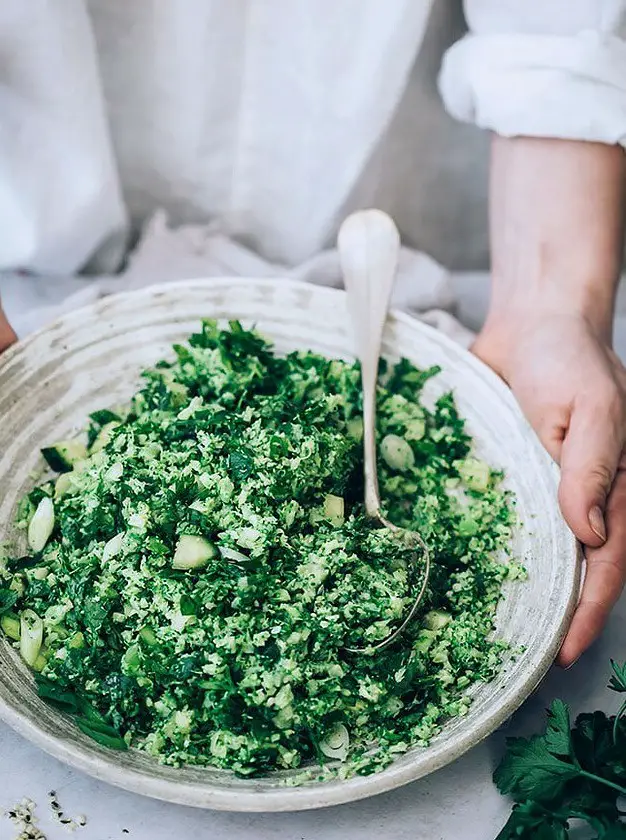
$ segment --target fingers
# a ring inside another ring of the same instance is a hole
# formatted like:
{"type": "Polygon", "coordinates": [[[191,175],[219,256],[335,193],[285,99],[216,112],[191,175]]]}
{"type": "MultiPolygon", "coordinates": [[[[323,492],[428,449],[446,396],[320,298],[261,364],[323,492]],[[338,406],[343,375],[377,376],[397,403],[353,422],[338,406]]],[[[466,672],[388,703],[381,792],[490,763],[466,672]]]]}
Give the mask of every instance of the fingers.
{"type": "Polygon", "coordinates": [[[604,512],[605,504],[621,459],[624,446],[624,415],[621,396],[616,386],[606,386],[606,393],[595,399],[587,399],[574,407],[561,452],[561,481],[559,491],[559,500],[564,517],[579,540],[585,545],[597,548],[605,542],[607,533],[604,512]]]}
{"type": "Polygon", "coordinates": [[[626,578],[626,472],[621,471],[617,474],[606,508],[608,539],[600,549],[587,549],[587,569],[581,598],[565,641],[558,656],[558,663],[564,667],[570,666],[592,644],[602,631],[611,610],[621,594],[626,578]]]}
{"type": "Polygon", "coordinates": [[[0,353],[1,353],[18,340],[16,335],[5,316],[0,305],[0,353]]]}

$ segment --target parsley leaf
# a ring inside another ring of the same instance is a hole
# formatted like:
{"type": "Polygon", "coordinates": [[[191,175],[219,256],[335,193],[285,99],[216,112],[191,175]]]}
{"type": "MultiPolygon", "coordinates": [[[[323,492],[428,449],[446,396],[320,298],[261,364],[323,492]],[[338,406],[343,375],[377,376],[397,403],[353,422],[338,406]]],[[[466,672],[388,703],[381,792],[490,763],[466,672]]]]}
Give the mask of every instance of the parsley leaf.
{"type": "Polygon", "coordinates": [[[553,701],[551,706],[547,713],[547,727],[545,735],[545,744],[546,748],[551,754],[559,756],[566,756],[573,759],[573,749],[570,728],[570,723],[569,710],[566,704],[562,701],[558,699],[553,701]]]}
{"type": "Polygon", "coordinates": [[[72,715],[77,713],[80,705],[76,694],[73,690],[65,688],[53,681],[38,674],[36,677],[36,683],[38,695],[48,703],[62,711],[72,715]]]}
{"type": "MultiPolygon", "coordinates": [[[[509,819],[496,840],[569,838],[570,820],[582,820],[597,833],[596,840],[618,840],[626,837],[626,826],[619,820],[622,815],[617,806],[618,797],[626,795],[626,763],[623,758],[622,727],[620,720],[624,707],[611,719],[602,711],[580,714],[571,729],[568,706],[560,700],[555,700],[548,711],[545,733],[528,739],[516,738],[507,740],[507,752],[494,775],[494,781],[502,793],[512,795],[516,801],[509,819]]],[[[608,688],[619,692],[626,691],[626,666],[611,662],[613,674],[608,688]]]]}
{"type": "Polygon", "coordinates": [[[618,692],[626,692],[626,661],[620,665],[613,660],[611,660],[611,666],[613,673],[610,679],[608,686],[611,690],[618,692]]]}
{"type": "Polygon", "coordinates": [[[76,718],[76,726],[86,735],[101,745],[113,750],[124,751],[128,749],[128,745],[119,735],[113,727],[97,726],[83,718],[76,718]]]}
{"type": "Polygon", "coordinates": [[[243,451],[240,450],[230,453],[229,460],[229,464],[232,475],[239,480],[244,480],[250,476],[254,468],[254,463],[250,455],[243,451]]]}
{"type": "MultiPolygon", "coordinates": [[[[611,659],[611,666],[613,673],[608,684],[608,688],[616,692],[621,693],[626,692],[626,661],[620,665],[611,659]]],[[[625,699],[615,717],[613,732],[613,740],[617,743],[619,723],[626,711],[626,701],[625,699]]]]}
{"type": "Polygon", "coordinates": [[[549,751],[545,736],[534,735],[531,739],[516,738],[507,740],[508,752],[494,775],[494,780],[501,793],[510,794],[520,799],[532,799],[538,802],[550,801],[562,794],[566,783],[577,776],[579,771],[576,766],[556,756],[549,751]]]}
{"type": "Polygon", "coordinates": [[[126,750],[128,746],[116,729],[107,722],[103,715],[84,698],[80,693],[40,675],[36,675],[36,684],[39,696],[48,703],[61,711],[73,716],[77,727],[85,734],[100,744],[111,749],[126,750]]]}
{"type": "Polygon", "coordinates": [[[604,712],[597,711],[592,713],[583,713],[576,718],[576,726],[572,733],[575,750],[582,766],[587,770],[593,773],[601,773],[603,769],[611,759],[614,748],[611,730],[613,725],[604,712]]]}
{"type": "Polygon", "coordinates": [[[598,835],[598,840],[626,840],[626,826],[622,823],[616,823],[603,832],[598,835]]]}
{"type": "Polygon", "coordinates": [[[506,824],[498,835],[496,840],[566,840],[567,836],[568,822],[561,815],[550,812],[532,800],[514,806],[513,810],[506,824]]]}
{"type": "Polygon", "coordinates": [[[18,600],[18,596],[16,592],[12,590],[4,588],[0,588],[0,616],[1,616],[10,611],[17,601],[18,600]]]}

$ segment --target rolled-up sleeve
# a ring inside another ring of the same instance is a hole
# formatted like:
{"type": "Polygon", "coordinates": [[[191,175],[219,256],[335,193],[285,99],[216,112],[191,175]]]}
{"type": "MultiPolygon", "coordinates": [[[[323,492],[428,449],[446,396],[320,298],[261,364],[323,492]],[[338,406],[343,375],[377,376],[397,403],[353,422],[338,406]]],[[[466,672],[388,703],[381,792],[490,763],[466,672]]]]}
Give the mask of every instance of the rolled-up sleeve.
{"type": "Polygon", "coordinates": [[[536,136],[583,140],[626,145],[626,0],[466,0],[465,9],[470,32],[445,53],[439,80],[440,90],[449,113],[458,119],[507,136],[536,136]]]}

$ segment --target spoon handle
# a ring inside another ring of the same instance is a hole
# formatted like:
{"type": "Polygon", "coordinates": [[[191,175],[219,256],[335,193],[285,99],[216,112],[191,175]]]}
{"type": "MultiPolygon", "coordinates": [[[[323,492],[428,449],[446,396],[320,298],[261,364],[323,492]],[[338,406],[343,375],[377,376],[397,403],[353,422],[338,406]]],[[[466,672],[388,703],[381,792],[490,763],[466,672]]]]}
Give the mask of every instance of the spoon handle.
{"type": "Polygon", "coordinates": [[[357,212],[347,218],[338,232],[338,249],[356,346],[356,354],[361,364],[363,397],[363,408],[365,507],[369,516],[377,517],[381,514],[376,459],[376,387],[383,332],[399,258],[400,240],[398,231],[392,219],[381,211],[372,209],[357,212]]]}

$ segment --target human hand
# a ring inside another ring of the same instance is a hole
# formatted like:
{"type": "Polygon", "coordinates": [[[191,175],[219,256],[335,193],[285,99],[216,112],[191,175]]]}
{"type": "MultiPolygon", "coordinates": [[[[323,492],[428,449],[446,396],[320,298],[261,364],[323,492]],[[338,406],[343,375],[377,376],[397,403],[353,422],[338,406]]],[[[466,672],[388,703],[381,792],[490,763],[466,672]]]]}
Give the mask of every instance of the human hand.
{"type": "Polygon", "coordinates": [[[626,571],[626,372],[611,349],[616,290],[622,266],[624,230],[626,225],[626,157],[621,146],[572,140],[524,137],[492,138],[490,205],[492,273],[492,295],[486,324],[473,350],[508,382],[543,444],[562,469],[559,498],[564,517],[586,549],[587,569],[581,600],[558,658],[561,665],[570,666],[599,634],[622,588],[626,571]]]}
{"type": "Polygon", "coordinates": [[[580,315],[552,313],[521,315],[506,322],[490,321],[475,343],[473,351],[509,384],[521,407],[548,452],[561,467],[559,499],[564,518],[585,548],[587,567],[581,599],[557,661],[565,667],[572,665],[600,633],[625,584],[626,572],[626,370],[610,347],[608,340],[580,315]]]}
{"type": "Polygon", "coordinates": [[[4,352],[7,348],[17,341],[17,337],[16,334],[9,323],[0,305],[0,353],[4,352]]]}

